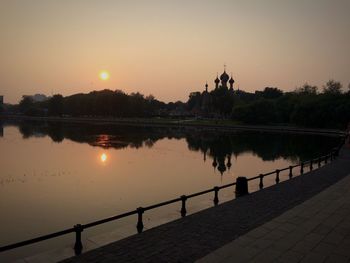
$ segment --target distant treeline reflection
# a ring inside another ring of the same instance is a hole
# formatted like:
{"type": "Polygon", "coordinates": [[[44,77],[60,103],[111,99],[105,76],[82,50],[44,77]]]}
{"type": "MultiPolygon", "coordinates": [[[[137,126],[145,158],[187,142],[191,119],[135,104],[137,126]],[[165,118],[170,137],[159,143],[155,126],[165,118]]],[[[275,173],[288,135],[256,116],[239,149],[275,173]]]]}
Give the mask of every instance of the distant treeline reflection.
{"type": "Polygon", "coordinates": [[[297,162],[310,159],[327,153],[339,143],[339,138],[330,136],[280,133],[259,132],[245,131],[236,131],[204,130],[200,128],[178,127],[144,127],[122,126],[116,125],[68,124],[49,122],[19,122],[14,125],[18,125],[20,131],[24,138],[49,136],[53,141],[59,143],[66,139],[81,143],[86,143],[92,146],[107,148],[121,149],[127,147],[135,148],[146,147],[152,147],[156,141],[166,138],[171,139],[185,139],[188,145],[189,150],[202,152],[204,161],[210,156],[213,166],[222,172],[231,167],[231,158],[246,153],[252,153],[257,156],[266,161],[272,161],[281,158],[297,162]]]}

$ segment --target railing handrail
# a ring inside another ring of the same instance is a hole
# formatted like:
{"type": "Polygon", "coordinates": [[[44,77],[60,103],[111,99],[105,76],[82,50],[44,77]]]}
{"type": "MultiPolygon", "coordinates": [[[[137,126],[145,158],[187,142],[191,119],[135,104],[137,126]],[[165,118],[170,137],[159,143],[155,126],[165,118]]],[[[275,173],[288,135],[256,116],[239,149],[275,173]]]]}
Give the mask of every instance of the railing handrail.
{"type": "MultiPolygon", "coordinates": [[[[143,231],[142,214],[146,211],[178,202],[182,202],[181,214],[183,218],[186,214],[186,210],[185,203],[187,199],[206,194],[211,192],[215,192],[214,204],[218,205],[218,191],[225,188],[236,185],[237,188],[237,182],[233,182],[222,186],[216,186],[210,189],[205,190],[188,195],[183,195],[180,197],[165,201],[152,205],[138,208],[138,209],[95,221],[85,224],[79,224],[71,228],[30,239],[0,247],[0,252],[2,252],[24,246],[32,244],[49,239],[75,232],[76,234],[76,240],[75,249],[77,254],[80,254],[82,248],[81,239],[81,232],[85,229],[130,216],[138,214],[139,218],[137,225],[137,229],[139,233],[143,231]]],[[[279,183],[279,172],[289,170],[292,174],[292,169],[301,166],[301,174],[303,174],[303,169],[306,164],[311,164],[314,160],[320,163],[323,159],[325,165],[328,159],[337,156],[344,142],[343,140],[342,143],[337,147],[333,148],[332,153],[306,161],[301,162],[298,164],[289,166],[285,168],[277,170],[246,179],[246,181],[250,181],[260,179],[260,189],[262,189],[263,185],[262,181],[265,176],[276,174],[276,183],[279,183]]],[[[290,173],[290,179],[292,176],[290,173]]]]}

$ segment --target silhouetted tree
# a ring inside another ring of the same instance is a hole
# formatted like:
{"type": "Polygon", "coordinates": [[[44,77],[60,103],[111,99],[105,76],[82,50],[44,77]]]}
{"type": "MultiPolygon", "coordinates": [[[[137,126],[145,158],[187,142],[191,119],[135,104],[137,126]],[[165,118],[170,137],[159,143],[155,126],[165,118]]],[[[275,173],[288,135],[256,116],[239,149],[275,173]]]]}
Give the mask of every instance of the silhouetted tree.
{"type": "Polygon", "coordinates": [[[23,96],[21,102],[20,100],[19,106],[20,112],[26,115],[33,116],[43,115],[43,111],[40,106],[40,103],[34,103],[33,99],[29,96],[23,96]]]}
{"type": "Polygon", "coordinates": [[[310,84],[306,83],[301,87],[297,88],[295,91],[296,93],[303,94],[316,95],[318,90],[318,87],[316,86],[308,85],[310,84]]]}
{"type": "Polygon", "coordinates": [[[329,80],[323,88],[323,93],[333,95],[341,94],[342,90],[342,84],[339,82],[333,80],[329,80]]]}
{"type": "Polygon", "coordinates": [[[271,87],[264,87],[266,88],[262,91],[258,91],[257,90],[256,95],[266,99],[275,99],[281,97],[283,95],[283,91],[277,88],[271,87]]]}
{"type": "Polygon", "coordinates": [[[61,116],[63,113],[63,106],[64,100],[62,95],[58,94],[57,94],[50,98],[48,107],[49,105],[48,111],[49,115],[54,116],[61,116]]]}

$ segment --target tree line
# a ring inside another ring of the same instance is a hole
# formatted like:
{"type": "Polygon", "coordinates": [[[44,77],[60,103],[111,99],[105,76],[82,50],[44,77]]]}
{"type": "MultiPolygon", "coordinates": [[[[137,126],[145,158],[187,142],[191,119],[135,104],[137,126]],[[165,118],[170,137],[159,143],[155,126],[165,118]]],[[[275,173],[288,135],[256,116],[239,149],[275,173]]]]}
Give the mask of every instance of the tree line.
{"type": "Polygon", "coordinates": [[[59,94],[54,95],[45,101],[39,102],[34,101],[31,96],[24,96],[18,105],[18,109],[22,114],[34,116],[90,116],[121,117],[149,117],[157,115],[174,107],[174,103],[167,104],[157,100],[152,95],[146,96],[140,93],[135,93],[127,94],[119,90],[114,91],[110,90],[104,90],[100,91],[93,91],[87,94],[76,94],[65,97],[59,94]]]}
{"type": "Polygon", "coordinates": [[[125,118],[126,117],[147,117],[161,116],[165,117],[174,116],[183,117],[188,116],[212,119],[229,119],[238,123],[255,124],[269,124],[292,125],[308,127],[331,128],[345,129],[350,121],[350,87],[345,91],[340,82],[330,80],[321,89],[307,83],[291,92],[284,92],[280,89],[275,87],[267,87],[261,91],[247,92],[240,90],[233,91],[221,86],[209,92],[192,92],[187,102],[166,103],[155,99],[153,95],[145,96],[139,92],[127,94],[119,90],[109,90],[95,91],[85,94],[76,94],[64,97],[59,94],[54,95],[47,100],[38,102],[29,96],[24,96],[18,105],[11,106],[10,111],[32,116],[96,116],[125,118]]]}
{"type": "Polygon", "coordinates": [[[252,93],[237,90],[233,92],[223,87],[219,87],[209,92],[203,92],[191,93],[188,103],[189,110],[209,118],[214,117],[228,118],[239,123],[254,124],[270,124],[293,125],[306,127],[335,128],[345,129],[350,121],[350,87],[345,91],[341,83],[330,79],[320,90],[317,86],[306,84],[290,92],[284,92],[280,89],[275,87],[267,87],[263,90],[252,93]]]}
{"type": "Polygon", "coordinates": [[[344,93],[341,83],[330,79],[323,87],[320,92],[318,86],[309,85],[307,83],[291,92],[283,92],[276,88],[267,88],[262,92],[258,93],[255,99],[247,103],[238,104],[233,107],[232,114],[233,119],[247,123],[253,123],[266,124],[273,123],[290,124],[307,127],[330,128],[336,128],[345,129],[350,121],[350,88],[344,93]]]}

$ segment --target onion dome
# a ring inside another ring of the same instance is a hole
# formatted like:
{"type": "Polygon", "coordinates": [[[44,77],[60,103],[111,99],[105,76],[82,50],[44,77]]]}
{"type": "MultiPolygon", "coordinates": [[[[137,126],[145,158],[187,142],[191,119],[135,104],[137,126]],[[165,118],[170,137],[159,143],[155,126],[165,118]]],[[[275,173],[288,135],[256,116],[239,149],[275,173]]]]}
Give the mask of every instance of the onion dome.
{"type": "Polygon", "coordinates": [[[225,164],[220,162],[218,168],[218,169],[221,174],[222,176],[223,174],[226,170],[226,168],[225,164]]]}
{"type": "Polygon", "coordinates": [[[221,81],[226,82],[228,81],[230,77],[229,76],[226,72],[225,70],[221,75],[220,78],[221,81]]]}
{"type": "Polygon", "coordinates": [[[205,88],[205,93],[209,92],[208,91],[208,85],[206,81],[205,88]]]}
{"type": "Polygon", "coordinates": [[[233,84],[234,82],[233,77],[232,79],[232,75],[229,81],[230,84],[233,84]]]}
{"type": "Polygon", "coordinates": [[[218,170],[221,174],[222,176],[223,174],[226,170],[225,162],[225,158],[224,156],[220,156],[218,159],[218,165],[219,163],[218,168],[218,170]]]}
{"type": "Polygon", "coordinates": [[[214,82],[217,84],[220,82],[219,77],[218,79],[218,75],[214,82]]]}
{"type": "Polygon", "coordinates": [[[227,164],[226,165],[228,169],[230,169],[232,165],[231,160],[231,155],[228,155],[227,158],[227,164]]]}
{"type": "Polygon", "coordinates": [[[215,169],[217,165],[216,157],[215,156],[212,164],[212,165],[214,168],[215,169]]]}

